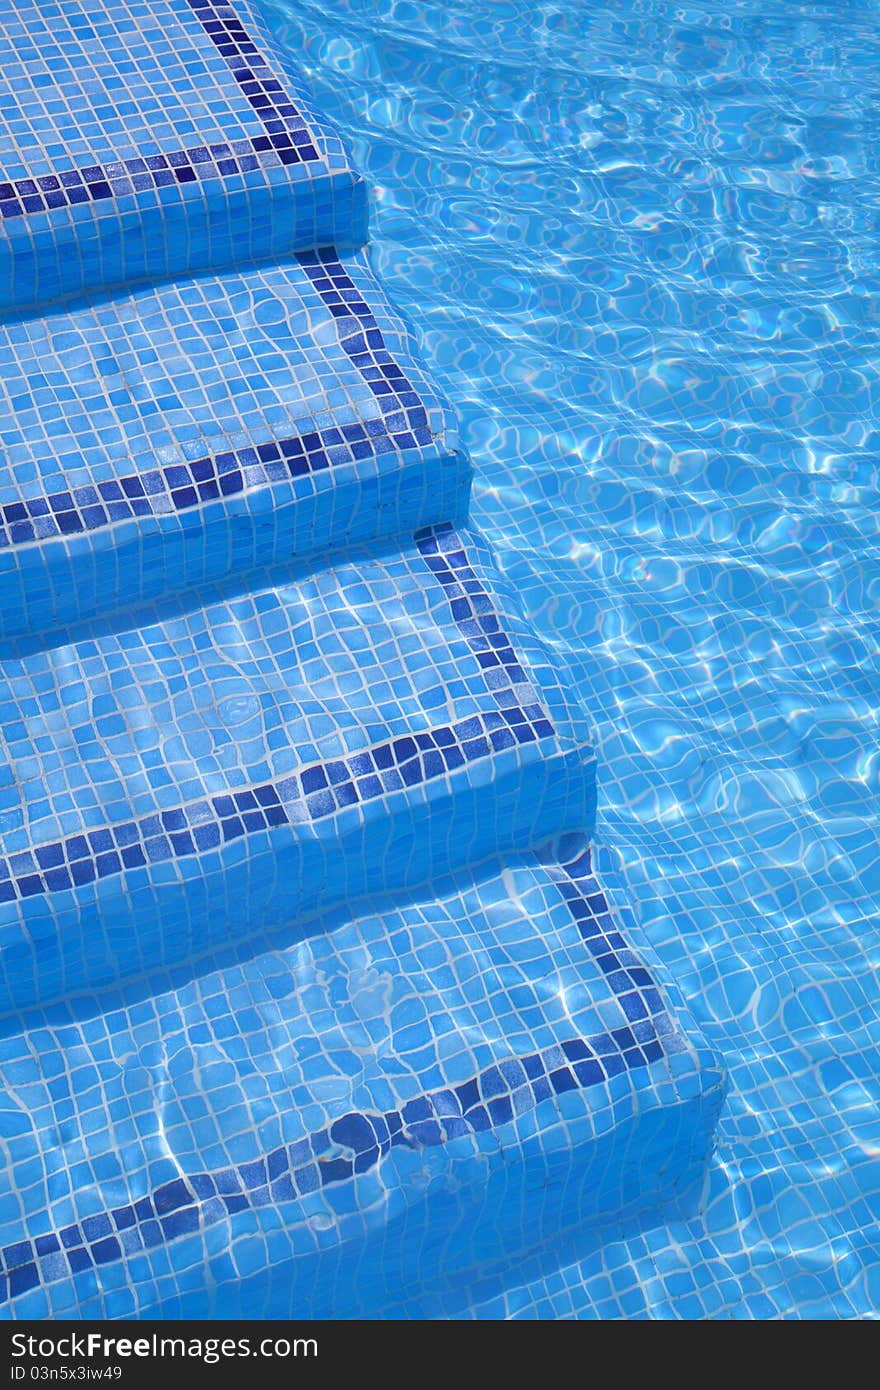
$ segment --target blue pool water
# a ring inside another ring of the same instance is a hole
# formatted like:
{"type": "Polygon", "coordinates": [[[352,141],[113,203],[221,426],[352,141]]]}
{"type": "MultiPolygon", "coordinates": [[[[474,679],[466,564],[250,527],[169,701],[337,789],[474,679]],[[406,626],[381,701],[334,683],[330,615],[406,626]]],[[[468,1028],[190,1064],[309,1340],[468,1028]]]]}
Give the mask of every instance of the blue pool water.
{"type": "Polygon", "coordinates": [[[537,4],[490,0],[288,0],[273,7],[277,33],[303,59],[319,106],[333,118],[372,188],[372,260],[394,301],[408,312],[429,365],[456,405],[476,468],[474,512],[537,629],[585,703],[598,731],[599,836],[620,872],[637,918],[731,1076],[700,1216],[652,1229],[510,1289],[482,1309],[494,1316],[872,1317],[880,1304],[880,1029],[876,975],[880,934],[880,644],[880,320],[878,316],[880,13],[870,0],[572,3],[537,4]]]}
{"type": "Polygon", "coordinates": [[[0,1313],[4,1317],[432,1317],[490,1313],[516,1286],[620,1235],[698,1209],[727,1075],[631,911],[613,859],[596,843],[596,731],[570,673],[534,628],[493,547],[468,518],[473,470],[455,414],[420,357],[413,330],[388,299],[365,254],[367,188],[326,116],[310,104],[297,54],[280,46],[251,0],[218,7],[210,0],[109,0],[86,19],[75,0],[14,0],[0,12],[4,120],[0,125],[0,900],[0,1313]]]}
{"type": "Polygon", "coordinates": [[[0,13],[0,1317],[875,1317],[880,1298],[877,953],[878,837],[877,80],[880,16],[872,5],[563,5],[171,0],[7,0],[0,13]]]}

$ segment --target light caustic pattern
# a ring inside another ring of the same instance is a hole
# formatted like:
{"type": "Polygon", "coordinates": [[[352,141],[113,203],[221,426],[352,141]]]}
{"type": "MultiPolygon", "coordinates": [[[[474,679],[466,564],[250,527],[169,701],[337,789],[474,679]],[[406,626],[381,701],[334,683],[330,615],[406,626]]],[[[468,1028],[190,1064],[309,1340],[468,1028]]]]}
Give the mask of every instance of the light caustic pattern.
{"type": "Polygon", "coordinates": [[[880,13],[869,0],[577,3],[530,4],[479,0],[286,0],[269,11],[278,33],[307,69],[318,105],[337,122],[373,190],[373,259],[389,291],[415,322],[431,368],[458,407],[477,469],[475,512],[541,636],[550,641],[599,728],[600,836],[639,919],[732,1075],[701,1217],[611,1243],[593,1256],[473,1308],[478,1316],[873,1317],[880,1306],[880,1136],[876,965],[880,943],[878,508],[880,13]]]}

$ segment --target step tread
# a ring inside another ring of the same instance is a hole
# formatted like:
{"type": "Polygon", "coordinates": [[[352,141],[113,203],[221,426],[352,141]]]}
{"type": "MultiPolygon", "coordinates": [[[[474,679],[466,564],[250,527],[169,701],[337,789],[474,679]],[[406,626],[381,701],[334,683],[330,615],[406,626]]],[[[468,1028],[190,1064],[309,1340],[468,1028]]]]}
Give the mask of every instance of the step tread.
{"type": "MultiPolygon", "coordinates": [[[[698,1104],[694,1116],[682,1118],[663,1175],[647,1172],[631,1203],[646,1203],[704,1158],[722,1079],[686,1016],[672,1017],[651,973],[627,944],[586,854],[566,866],[529,859],[435,901],[358,918],[294,945],[265,944],[243,960],[224,959],[190,982],[156,981],[148,998],[139,989],[103,999],[101,1012],[80,1016],[63,1005],[0,1041],[0,1067],[29,1118],[13,1141],[27,1175],[35,1140],[55,1181],[26,1181],[27,1213],[3,1212],[0,1259],[25,1316],[27,1299],[59,1316],[73,1306],[113,1315],[145,1311],[182,1293],[174,1274],[163,1274],[162,1252],[171,1241],[191,1242],[194,1256],[172,1261],[177,1271],[201,1267],[195,1284],[230,1284],[252,1234],[273,1228],[273,1263],[324,1246],[356,1242],[426,1201],[429,1189],[454,1194],[466,1183],[484,1181],[501,1152],[508,1186],[535,1149],[566,1160],[573,1192],[592,1137],[627,1126],[633,1113],[698,1104]],[[129,1259],[142,1275],[121,1290],[111,1268],[129,1259]]],[[[626,1165],[624,1146],[604,1194],[587,1184],[564,1214],[572,1226],[614,1214],[615,1184],[626,1165]]],[[[516,1248],[531,1248],[541,1239],[540,1211],[524,1214],[509,1202],[507,1217],[516,1248]]],[[[484,1213],[469,1199],[459,1203],[456,1274],[484,1213]]],[[[319,1288],[299,1316],[322,1312],[319,1288]]]]}
{"type": "Polygon", "coordinates": [[[282,265],[150,287],[30,321],[0,325],[0,572],[19,579],[20,606],[9,600],[1,623],[10,634],[17,619],[41,631],[52,625],[86,616],[89,593],[96,611],[152,597],[184,581],[188,566],[200,565],[218,576],[236,563],[236,552],[221,531],[203,555],[191,545],[178,567],[162,549],[169,528],[223,527],[225,518],[260,517],[267,534],[251,533],[243,564],[308,554],[433,521],[450,520],[465,506],[470,471],[455,453],[459,441],[453,414],[426,378],[405,325],[388,304],[363,255],[345,256],[327,248],[282,265]],[[413,498],[394,509],[369,498],[378,476],[413,498]],[[157,552],[148,565],[141,552],[144,536],[152,537],[157,552]],[[51,594],[42,598],[34,576],[45,572],[51,594]],[[121,568],[120,552],[127,545],[134,563],[121,568]],[[79,565],[93,581],[69,581],[79,565]]]}
{"type": "MultiPolygon", "coordinates": [[[[14,547],[97,529],[134,515],[191,507],[199,500],[181,494],[199,484],[197,476],[178,477],[171,469],[191,470],[195,461],[225,459],[224,471],[202,469],[207,476],[237,481],[223,496],[271,483],[274,474],[255,457],[250,472],[225,456],[347,427],[364,452],[370,440],[383,447],[433,447],[451,452],[457,442],[453,415],[426,378],[404,324],[392,310],[362,255],[339,257],[331,250],[304,255],[289,264],[145,288],[23,323],[0,325],[0,449],[0,542],[14,547]]],[[[343,439],[335,447],[346,457],[331,467],[354,461],[343,439]]]]}
{"type": "Polygon", "coordinates": [[[78,643],[7,659],[0,674],[0,722],[8,759],[0,788],[0,936],[8,950],[1,964],[6,996],[23,1008],[27,988],[16,951],[37,951],[26,973],[39,994],[64,983],[39,950],[77,948],[79,965],[65,983],[82,987],[111,965],[109,944],[96,951],[97,905],[117,918],[126,970],[150,967],[150,908],[135,892],[180,892],[181,900],[156,928],[175,937],[174,956],[198,948],[202,930],[221,930],[216,915],[200,926],[193,876],[221,880],[227,871],[246,873],[253,844],[266,856],[267,881],[251,887],[247,906],[220,907],[220,917],[240,917],[239,935],[256,926],[263,892],[290,893],[302,874],[302,913],[369,882],[375,890],[413,882],[424,857],[437,853],[448,872],[497,843],[513,846],[536,817],[560,815],[544,832],[591,827],[594,763],[589,725],[562,692],[552,661],[494,590],[495,576],[483,542],[446,526],[423,533],[396,556],[359,555],[343,565],[123,632],[104,631],[78,643]],[[316,859],[312,870],[277,867],[293,851],[316,859]],[[140,924],[135,939],[124,924],[134,911],[140,924]]]}
{"type": "MultiPolygon", "coordinates": [[[[476,568],[458,533],[449,530],[395,554],[360,558],[281,585],[272,585],[121,633],[111,631],[74,644],[6,660],[0,673],[0,720],[8,762],[7,786],[24,789],[17,827],[6,821],[3,841],[8,856],[43,843],[164,812],[190,802],[289,777],[403,739],[472,721],[482,725],[501,709],[536,709],[529,721],[541,739],[558,736],[558,714],[551,723],[519,645],[515,652],[482,565],[476,568]]],[[[319,815],[327,793],[316,794],[311,813],[319,815]]],[[[495,741],[510,749],[517,741],[509,733],[495,741]]],[[[290,787],[292,802],[302,793],[290,787]]]]}
{"type": "Polygon", "coordinates": [[[11,0],[0,17],[0,260],[11,272],[3,295],[8,307],[26,307],[75,289],[120,283],[135,276],[176,274],[283,250],[335,241],[359,244],[366,238],[363,190],[337,136],[313,110],[300,75],[276,47],[264,23],[244,0],[233,9],[197,0],[159,0],[152,4],[98,2],[86,14],[80,4],[11,0]]]}

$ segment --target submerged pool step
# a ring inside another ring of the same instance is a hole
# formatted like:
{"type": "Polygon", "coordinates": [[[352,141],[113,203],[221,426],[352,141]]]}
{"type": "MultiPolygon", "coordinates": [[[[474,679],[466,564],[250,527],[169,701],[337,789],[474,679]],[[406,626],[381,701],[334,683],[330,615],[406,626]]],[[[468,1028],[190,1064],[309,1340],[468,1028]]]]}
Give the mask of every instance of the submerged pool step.
{"type": "Polygon", "coordinates": [[[10,0],[0,17],[0,1075],[0,1127],[9,1182],[0,1193],[0,1317],[445,1315],[472,1304],[466,1285],[580,1249],[614,1224],[677,1208],[702,1178],[725,1083],[630,921],[614,915],[590,861],[596,775],[590,728],[475,532],[463,530],[471,475],[448,407],[427,382],[411,337],[356,250],[367,232],[363,186],[248,1],[162,0],[144,5],[10,0]]]}
{"type": "Polygon", "coordinates": [[[594,764],[588,725],[560,690],[553,660],[506,610],[483,542],[445,526],[424,532],[397,556],[367,555],[280,587],[269,586],[125,632],[113,631],[6,661],[0,672],[0,729],[7,760],[0,772],[0,1014],[197,956],[220,942],[291,920],[307,933],[312,916],[371,895],[405,896],[444,876],[567,829],[589,833],[594,813],[594,764]]]}
{"type": "Polygon", "coordinates": [[[406,535],[425,525],[460,519],[466,511],[471,469],[459,451],[454,417],[426,380],[405,324],[390,308],[362,254],[343,257],[332,248],[302,255],[282,266],[199,278],[98,299],[27,322],[0,325],[0,641],[47,632],[273,563],[320,555],[378,537],[406,535]]]}
{"type": "Polygon", "coordinates": [[[338,137],[312,109],[299,74],[275,44],[255,5],[237,0],[234,8],[207,0],[152,0],[148,6],[96,0],[86,8],[71,0],[5,0],[0,23],[0,314],[30,311],[64,295],[146,279],[167,279],[262,259],[278,259],[318,245],[361,246],[366,239],[367,213],[364,183],[352,169],[338,137]]]}
{"type": "Polygon", "coordinates": [[[668,992],[629,915],[612,909],[581,845],[575,861],[527,857],[442,897],[327,927],[304,941],[293,924],[283,940],[259,941],[207,963],[200,977],[166,977],[36,1015],[0,1039],[0,1076],[16,1122],[5,1140],[22,1202],[0,1199],[0,1294],[16,1317],[244,1316],[358,1317],[405,1306],[410,1317],[466,1306],[469,1277],[513,1279],[519,1258],[554,1260],[583,1248],[608,1224],[680,1207],[704,1172],[724,1081],[674,994],[668,992]]]}

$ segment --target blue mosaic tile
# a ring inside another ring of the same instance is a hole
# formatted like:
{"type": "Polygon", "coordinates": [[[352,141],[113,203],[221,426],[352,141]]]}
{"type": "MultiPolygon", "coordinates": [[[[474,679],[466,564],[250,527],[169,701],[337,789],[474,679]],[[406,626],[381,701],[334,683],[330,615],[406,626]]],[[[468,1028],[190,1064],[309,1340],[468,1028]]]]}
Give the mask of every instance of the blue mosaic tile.
{"type": "Polygon", "coordinates": [[[50,998],[61,984],[82,989],[149,966],[152,956],[167,961],[266,919],[305,918],[334,900],[354,900],[379,881],[403,884],[443,872],[564,826],[588,831],[593,813],[594,762],[588,727],[563,695],[548,656],[534,647],[521,623],[507,618],[480,542],[445,525],[424,533],[397,557],[362,558],[281,587],[272,586],[126,631],[86,634],[75,644],[6,660],[0,678],[0,712],[10,773],[0,803],[6,826],[0,858],[0,917],[6,950],[1,999],[50,998]],[[218,906],[202,924],[190,903],[202,877],[208,892],[235,902],[231,884],[259,873],[259,863],[275,866],[245,892],[248,914],[218,906]],[[115,940],[112,953],[96,953],[88,940],[100,919],[115,940]],[[351,845],[344,863],[328,875],[325,857],[341,844],[351,845]],[[126,929],[132,901],[138,902],[138,933],[126,929]]]}
{"type": "Polygon", "coordinates": [[[11,902],[112,877],[154,863],[197,855],[245,835],[304,820],[316,820],[382,796],[384,791],[425,785],[492,753],[553,736],[554,730],[541,705],[514,706],[369,747],[349,757],[316,763],[275,783],[253,786],[98,831],[74,835],[0,861],[0,900],[11,902]]]}
{"type": "Polygon", "coordinates": [[[0,18],[0,308],[27,308],[88,287],[198,271],[322,244],[358,245],[366,238],[364,185],[350,167],[339,140],[313,112],[298,75],[280,55],[258,14],[246,2],[232,8],[181,0],[103,5],[85,17],[73,0],[28,4],[15,2],[0,18]]]}
{"type": "Polygon", "coordinates": [[[377,1212],[390,1214],[404,1192],[410,1231],[425,1233],[443,1216],[447,1252],[431,1271],[412,1271],[414,1284],[460,1285],[463,1271],[479,1259],[479,1235],[490,1223],[494,1238],[514,1250],[647,1203],[698,1176],[722,1093],[722,1080],[679,1008],[674,1023],[655,981],[650,953],[635,956],[651,983],[642,990],[646,1015],[636,1023],[586,939],[584,921],[603,921],[609,938],[625,930],[630,954],[638,934],[613,917],[586,852],[570,864],[528,862],[424,904],[327,926],[297,945],[258,940],[242,959],[209,959],[191,982],[154,979],[147,997],[138,988],[103,998],[99,1014],[55,1009],[0,1041],[0,1071],[14,1096],[25,1098],[49,1153],[58,1110],[72,1093],[80,1097],[74,1143],[83,1155],[81,1182],[48,1192],[44,1181],[22,1184],[26,1215],[15,1229],[42,1233],[5,1241],[0,1256],[15,1308],[38,1286],[53,1316],[114,1314],[117,1298],[93,1274],[107,1265],[124,1266],[134,1312],[148,1317],[162,1297],[162,1268],[203,1264],[203,1279],[162,1306],[164,1313],[211,1315],[219,1306],[266,1316],[283,1306],[266,1260],[253,1268],[247,1292],[231,1293],[220,1250],[281,1226],[286,1236],[275,1251],[303,1316],[376,1314],[388,1290],[362,1277],[377,1212]],[[658,1116],[665,1179],[646,1161],[633,1188],[624,1155],[635,1096],[646,1136],[658,1116]],[[555,1187],[565,1198],[530,1213],[513,1195],[530,1189],[548,1158],[569,1175],[555,1187]],[[25,1061],[38,1048],[45,1061],[45,1080],[31,1075],[25,1061]],[[609,1154],[598,1164],[598,1133],[610,1133],[609,1154]],[[433,1176],[430,1190],[413,1179],[426,1162],[433,1176]],[[323,1255],[309,1255],[310,1236],[321,1231],[323,1255]]]}
{"type": "Polygon", "coordinates": [[[529,6],[425,0],[411,25],[400,6],[334,0],[271,6],[289,51],[309,50],[314,87],[381,191],[370,230],[388,291],[422,323],[427,360],[458,406],[477,464],[474,516],[596,721],[600,757],[599,836],[619,860],[619,890],[692,1003],[706,1037],[730,1060],[731,1088],[699,1213],[637,1232],[620,1231],[596,1248],[489,1272],[466,1305],[454,1297],[419,1304],[417,1316],[506,1318],[875,1319],[880,1306],[878,1048],[876,959],[880,948],[880,823],[877,772],[878,375],[877,102],[880,38],[876,7],[847,3],[772,8],[752,0],[677,6],[656,0],[590,5],[564,0],[542,24],[529,6]],[[407,84],[407,119],[389,120],[388,92],[407,84]]]}
{"type": "Polygon", "coordinates": [[[725,1080],[633,921],[612,908],[588,849],[596,812],[594,736],[555,649],[535,641],[512,585],[477,532],[463,529],[471,474],[449,409],[427,381],[407,328],[387,304],[358,247],[366,236],[363,186],[255,9],[187,0],[132,1],[91,11],[60,1],[6,7],[0,22],[0,446],[0,732],[0,1062],[9,1184],[0,1192],[0,1306],[11,1317],[365,1315],[473,1300],[461,1281],[540,1250],[558,1259],[625,1219],[648,1220],[693,1201],[706,1167],[725,1080]]]}
{"type": "Polygon", "coordinates": [[[418,366],[407,329],[387,305],[363,258],[325,250],[303,254],[286,266],[149,288],[41,319],[0,326],[0,578],[5,590],[0,636],[43,631],[250,568],[298,558],[464,514],[471,468],[458,451],[454,419],[418,366]]]}

